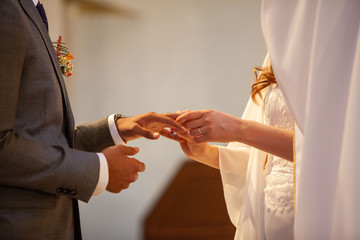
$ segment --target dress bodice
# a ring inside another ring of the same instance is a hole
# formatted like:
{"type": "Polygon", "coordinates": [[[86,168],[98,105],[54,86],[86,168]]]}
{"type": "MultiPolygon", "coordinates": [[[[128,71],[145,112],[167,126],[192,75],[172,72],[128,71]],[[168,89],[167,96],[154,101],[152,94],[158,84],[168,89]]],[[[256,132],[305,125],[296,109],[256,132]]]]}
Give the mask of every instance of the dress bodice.
{"type": "MultiPolygon", "coordinates": [[[[264,208],[276,213],[284,213],[293,211],[293,163],[289,161],[273,155],[268,154],[268,160],[264,171],[265,183],[264,195],[265,207],[264,208]]],[[[264,98],[263,110],[266,124],[275,127],[285,129],[293,129],[294,120],[286,105],[283,95],[277,84],[272,84],[269,88],[264,98]]]]}
{"type": "Polygon", "coordinates": [[[266,124],[279,128],[286,129],[293,129],[294,120],[289,110],[288,109],[281,91],[277,84],[272,84],[269,88],[264,98],[264,107],[263,111],[265,116],[265,120],[266,124]]]}

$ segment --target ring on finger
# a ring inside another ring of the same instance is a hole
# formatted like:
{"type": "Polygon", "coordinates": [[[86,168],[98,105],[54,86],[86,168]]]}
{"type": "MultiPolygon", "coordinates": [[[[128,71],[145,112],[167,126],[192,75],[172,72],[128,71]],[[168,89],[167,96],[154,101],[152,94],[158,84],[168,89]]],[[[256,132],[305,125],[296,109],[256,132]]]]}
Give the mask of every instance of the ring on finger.
{"type": "Polygon", "coordinates": [[[202,135],[202,132],[199,126],[198,128],[197,128],[200,135],[202,135]]]}

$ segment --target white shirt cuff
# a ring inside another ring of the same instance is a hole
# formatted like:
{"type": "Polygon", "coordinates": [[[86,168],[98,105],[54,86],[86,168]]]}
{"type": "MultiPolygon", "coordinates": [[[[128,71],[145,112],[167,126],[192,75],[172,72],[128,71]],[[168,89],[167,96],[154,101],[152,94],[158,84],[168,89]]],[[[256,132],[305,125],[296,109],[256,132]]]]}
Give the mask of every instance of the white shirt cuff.
{"type": "Polygon", "coordinates": [[[98,153],[97,154],[99,158],[100,165],[99,178],[97,185],[92,195],[92,196],[96,196],[99,195],[105,190],[108,183],[109,176],[108,175],[108,166],[107,161],[103,153],[98,153]]]}
{"type": "Polygon", "coordinates": [[[114,116],[116,114],[113,114],[108,117],[108,123],[110,132],[112,137],[115,144],[116,145],[126,145],[126,144],[120,135],[118,131],[115,123],[114,116]]]}

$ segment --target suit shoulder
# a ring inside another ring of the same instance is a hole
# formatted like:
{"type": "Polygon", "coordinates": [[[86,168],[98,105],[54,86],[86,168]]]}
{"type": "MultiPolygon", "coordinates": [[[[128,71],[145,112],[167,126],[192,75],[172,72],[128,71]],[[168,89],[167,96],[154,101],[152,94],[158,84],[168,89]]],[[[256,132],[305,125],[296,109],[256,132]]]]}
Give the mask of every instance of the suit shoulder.
{"type": "Polygon", "coordinates": [[[19,3],[19,1],[15,0],[1,0],[0,17],[0,33],[1,39],[0,37],[1,46],[7,46],[9,47],[15,44],[17,45],[25,40],[24,33],[25,26],[26,16],[19,3]]]}
{"type": "Polygon", "coordinates": [[[18,0],[2,0],[1,4],[0,13],[0,27],[2,30],[5,29],[12,29],[13,32],[15,28],[16,29],[19,28],[23,28],[24,24],[24,20],[25,14],[20,5],[18,0]]]}

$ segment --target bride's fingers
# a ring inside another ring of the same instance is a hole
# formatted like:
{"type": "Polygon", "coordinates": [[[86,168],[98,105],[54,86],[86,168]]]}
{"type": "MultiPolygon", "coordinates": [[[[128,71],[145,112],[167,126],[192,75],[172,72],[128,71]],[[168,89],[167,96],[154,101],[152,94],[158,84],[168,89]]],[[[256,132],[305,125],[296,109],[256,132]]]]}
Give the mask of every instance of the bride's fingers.
{"type": "Polygon", "coordinates": [[[194,142],[194,137],[191,136],[189,132],[184,133],[180,132],[177,132],[176,130],[175,134],[189,142],[194,142]]]}
{"type": "Polygon", "coordinates": [[[203,114],[202,111],[188,111],[190,112],[186,112],[177,118],[176,121],[180,123],[183,123],[190,120],[193,120],[201,118],[203,114]]]}
{"type": "Polygon", "coordinates": [[[182,124],[186,129],[194,129],[205,125],[205,120],[204,122],[203,118],[201,118],[194,120],[190,120],[182,124]]]}
{"type": "Polygon", "coordinates": [[[176,113],[177,115],[175,119],[175,120],[179,117],[188,112],[190,112],[190,110],[178,110],[176,113]]]}
{"type": "Polygon", "coordinates": [[[184,133],[176,131],[173,131],[172,133],[177,135],[181,137],[186,139],[191,138],[191,137],[188,132],[184,133]]]}
{"type": "Polygon", "coordinates": [[[198,144],[203,143],[209,142],[209,137],[207,135],[204,135],[194,138],[194,142],[198,144]]]}
{"type": "Polygon", "coordinates": [[[179,110],[175,113],[181,114],[181,115],[187,112],[190,112],[192,110],[179,110]]]}
{"type": "Polygon", "coordinates": [[[190,130],[190,135],[196,137],[198,137],[204,135],[208,132],[208,128],[206,127],[197,127],[190,130]]]}

